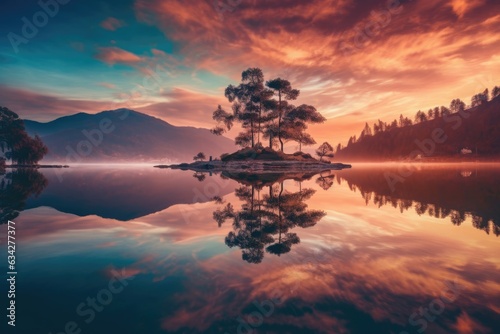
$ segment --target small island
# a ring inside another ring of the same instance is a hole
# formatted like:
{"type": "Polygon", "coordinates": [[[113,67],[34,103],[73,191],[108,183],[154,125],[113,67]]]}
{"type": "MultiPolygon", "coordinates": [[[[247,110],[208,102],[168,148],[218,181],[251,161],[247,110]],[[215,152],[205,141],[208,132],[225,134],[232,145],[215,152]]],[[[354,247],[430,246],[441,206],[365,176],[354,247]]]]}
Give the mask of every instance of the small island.
{"type": "Polygon", "coordinates": [[[351,168],[351,164],[333,163],[316,159],[307,153],[297,152],[293,154],[288,154],[278,151],[265,147],[267,148],[245,148],[231,154],[223,155],[221,159],[209,160],[210,161],[199,160],[192,163],[185,163],[169,165],[159,165],[154,167],[199,171],[215,171],[262,173],[282,172],[284,171],[291,172],[312,171],[337,170],[347,168],[351,168]]]}
{"type": "Polygon", "coordinates": [[[325,159],[334,158],[334,148],[327,142],[322,143],[315,152],[319,159],[314,158],[311,154],[302,152],[302,146],[317,144],[314,139],[307,131],[309,124],[317,124],[325,122],[326,118],[318,112],[314,106],[303,104],[297,106],[291,103],[299,97],[300,91],[293,88],[289,81],[279,77],[265,82],[263,71],[258,68],[249,68],[242,72],[240,85],[229,85],[225,91],[225,96],[232,105],[232,112],[227,112],[219,104],[212,117],[218,124],[210,131],[215,135],[221,135],[231,130],[236,121],[242,130],[235,138],[235,144],[243,148],[231,154],[224,154],[218,159],[210,159],[206,162],[206,156],[202,151],[193,158],[196,162],[171,165],[160,165],[155,167],[198,171],[196,172],[211,171],[258,173],[289,172],[317,172],[350,168],[351,164],[333,163],[325,159]],[[288,142],[294,142],[298,144],[299,151],[289,155],[284,152],[284,145],[288,142]],[[269,143],[265,148],[262,139],[269,143]]]}

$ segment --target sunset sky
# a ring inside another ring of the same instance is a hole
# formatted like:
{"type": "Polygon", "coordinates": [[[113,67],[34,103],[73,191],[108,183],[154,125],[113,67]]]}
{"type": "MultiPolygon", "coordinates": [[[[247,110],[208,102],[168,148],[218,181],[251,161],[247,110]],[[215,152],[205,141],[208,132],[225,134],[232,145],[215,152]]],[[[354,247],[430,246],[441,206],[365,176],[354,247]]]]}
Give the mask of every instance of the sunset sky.
{"type": "Polygon", "coordinates": [[[412,118],[417,110],[448,104],[453,98],[460,98],[469,104],[471,95],[500,84],[500,2],[496,0],[416,0],[410,1],[310,0],[283,0],[279,1],[233,0],[162,1],[158,0],[89,1],[63,0],[51,17],[37,14],[42,9],[36,0],[1,2],[0,105],[10,108],[25,118],[47,122],[61,116],[80,112],[95,113],[124,106],[158,117],[174,125],[212,127],[211,113],[219,105],[231,109],[223,93],[226,85],[238,83],[242,71],[249,67],[263,68],[266,79],[280,77],[288,79],[301,93],[297,103],[313,104],[329,121],[310,129],[317,142],[346,143],[350,135],[359,134],[365,122],[390,121],[402,114],[412,118]],[[39,23],[38,32],[22,31],[26,21],[34,21],[39,23]]]}

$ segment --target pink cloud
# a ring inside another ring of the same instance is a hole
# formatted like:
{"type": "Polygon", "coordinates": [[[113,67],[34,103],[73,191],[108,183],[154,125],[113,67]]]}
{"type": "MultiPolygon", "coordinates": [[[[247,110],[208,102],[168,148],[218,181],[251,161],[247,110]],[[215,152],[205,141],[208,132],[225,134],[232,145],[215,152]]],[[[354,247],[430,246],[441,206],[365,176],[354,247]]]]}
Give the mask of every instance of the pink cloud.
{"type": "Polygon", "coordinates": [[[111,17],[109,17],[100,23],[101,27],[108,30],[114,31],[124,26],[125,25],[124,21],[116,19],[117,18],[111,17]]]}
{"type": "Polygon", "coordinates": [[[472,10],[477,7],[481,6],[487,1],[485,0],[451,0],[450,4],[453,10],[457,15],[457,16],[462,17],[468,12],[472,10]]]}
{"type": "Polygon", "coordinates": [[[21,118],[25,118],[40,121],[50,121],[58,117],[79,112],[85,112],[94,113],[103,110],[110,109],[111,102],[105,101],[85,100],[69,99],[65,99],[54,95],[37,93],[28,90],[9,87],[0,85],[0,100],[3,106],[8,108],[19,114],[21,118]]]}
{"type": "Polygon", "coordinates": [[[117,47],[103,47],[98,49],[100,50],[95,57],[99,60],[110,65],[113,65],[117,63],[126,64],[130,64],[128,65],[139,63],[142,59],[142,58],[130,52],[117,47]]]}
{"type": "Polygon", "coordinates": [[[241,71],[248,67],[259,67],[263,69],[267,79],[283,75],[291,81],[296,88],[301,89],[300,103],[314,104],[332,123],[324,128],[323,134],[342,132],[342,141],[347,143],[347,127],[350,135],[360,132],[365,122],[373,123],[379,119],[389,122],[401,114],[412,118],[417,111],[440,105],[448,105],[451,100],[458,97],[467,100],[476,93],[477,85],[471,78],[480,75],[500,76],[500,58],[493,56],[500,37],[496,32],[500,27],[500,23],[495,16],[499,12],[492,9],[490,1],[477,0],[401,1],[402,7],[389,13],[387,2],[370,2],[363,6],[354,6],[351,0],[312,0],[307,2],[295,0],[270,4],[251,0],[241,2],[231,11],[225,11],[222,21],[210,0],[194,4],[173,0],[167,4],[158,0],[137,0],[134,7],[139,21],[159,27],[168,38],[177,42],[185,66],[229,77],[227,84],[238,83],[241,71]],[[390,15],[381,29],[367,38],[365,43],[355,43],[356,34],[374,25],[374,15],[390,15]],[[344,41],[354,47],[353,54],[343,54],[341,46],[344,41]],[[457,16],[466,15],[467,20],[457,20],[457,16]]]}
{"type": "Polygon", "coordinates": [[[153,55],[158,56],[166,56],[166,53],[164,51],[157,49],[154,48],[151,50],[153,55]]]}
{"type": "Polygon", "coordinates": [[[216,109],[218,105],[224,103],[225,99],[221,93],[220,97],[180,88],[175,88],[171,91],[162,95],[166,102],[154,103],[136,110],[143,112],[162,119],[176,126],[191,126],[207,128],[212,126],[214,122],[212,118],[212,112],[216,109]]]}

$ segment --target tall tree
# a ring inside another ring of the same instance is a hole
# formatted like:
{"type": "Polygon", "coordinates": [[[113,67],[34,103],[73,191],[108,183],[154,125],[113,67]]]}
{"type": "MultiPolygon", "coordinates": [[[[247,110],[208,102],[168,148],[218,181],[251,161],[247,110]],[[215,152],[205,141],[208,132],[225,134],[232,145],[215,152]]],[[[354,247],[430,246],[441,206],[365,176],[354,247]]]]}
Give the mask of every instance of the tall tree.
{"type": "Polygon", "coordinates": [[[282,135],[283,139],[295,141],[299,143],[299,149],[301,152],[302,145],[312,145],[316,143],[314,139],[309,134],[305,132],[308,128],[307,123],[322,123],[327,120],[312,106],[303,104],[297,107],[290,105],[288,106],[287,111],[283,119],[283,128],[282,135]]]}
{"type": "Polygon", "coordinates": [[[483,93],[480,93],[473,96],[471,100],[471,107],[475,107],[483,104],[487,102],[488,102],[489,96],[489,92],[487,88],[483,93]]]}
{"type": "Polygon", "coordinates": [[[416,113],[415,117],[415,121],[417,122],[421,122],[419,123],[426,121],[427,119],[427,115],[423,112],[420,110],[416,113]]]}
{"type": "Polygon", "coordinates": [[[443,106],[441,106],[440,111],[441,117],[447,116],[450,115],[450,111],[447,107],[443,106]]]}
{"type": "Polygon", "coordinates": [[[370,136],[372,135],[372,131],[369,125],[367,124],[369,123],[365,123],[365,129],[364,127],[365,133],[366,136],[370,136]]]}
{"type": "Polygon", "coordinates": [[[367,122],[366,121],[365,126],[360,135],[360,140],[364,138],[366,136],[370,136],[372,135],[372,131],[370,126],[369,126],[367,122]]]}
{"type": "Polygon", "coordinates": [[[434,119],[438,119],[441,115],[440,113],[440,109],[439,107],[435,107],[433,113],[433,117],[434,119]]]}
{"type": "Polygon", "coordinates": [[[282,131],[284,112],[289,101],[294,100],[300,95],[300,91],[296,89],[293,89],[289,81],[281,78],[277,78],[266,82],[266,86],[273,91],[278,98],[277,113],[278,125],[277,123],[278,138],[280,146],[282,153],[284,149],[284,142],[282,136],[282,131]]]}
{"type": "Polygon", "coordinates": [[[450,105],[450,109],[452,113],[455,113],[460,112],[465,110],[465,103],[459,99],[455,99],[451,101],[450,105]]]}
{"type": "Polygon", "coordinates": [[[433,109],[429,109],[427,113],[428,120],[429,120],[433,119],[434,115],[433,109]]]}
{"type": "Polygon", "coordinates": [[[300,90],[293,89],[289,81],[279,78],[264,82],[264,76],[260,68],[249,68],[243,72],[241,82],[238,86],[230,85],[225,89],[225,96],[232,105],[232,113],[228,113],[220,106],[213,113],[213,118],[218,124],[211,130],[215,135],[220,135],[230,130],[235,121],[241,123],[243,130],[235,139],[236,144],[245,147],[253,147],[260,142],[261,136],[265,139],[269,139],[269,147],[272,149],[278,139],[281,151],[283,151],[285,141],[297,141],[301,150],[302,145],[311,145],[315,143],[314,139],[306,132],[308,124],[321,123],[327,120],[312,106],[303,104],[297,107],[288,102],[297,98],[300,90]]]}
{"type": "Polygon", "coordinates": [[[500,87],[496,86],[492,89],[491,96],[492,100],[493,99],[497,97],[498,96],[500,96],[500,87]]]}

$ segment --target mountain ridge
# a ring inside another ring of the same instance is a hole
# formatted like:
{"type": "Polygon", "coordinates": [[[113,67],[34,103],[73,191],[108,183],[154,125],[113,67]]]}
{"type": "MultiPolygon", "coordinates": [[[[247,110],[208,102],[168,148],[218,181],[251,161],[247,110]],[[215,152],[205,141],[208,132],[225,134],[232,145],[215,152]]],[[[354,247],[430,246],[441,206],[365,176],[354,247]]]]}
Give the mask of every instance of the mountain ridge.
{"type": "Polygon", "coordinates": [[[45,123],[29,120],[24,121],[27,132],[32,136],[39,135],[50,150],[44,161],[55,161],[63,163],[112,161],[116,162],[131,161],[138,162],[187,161],[192,160],[193,155],[201,151],[208,156],[218,157],[223,153],[231,152],[234,148],[233,141],[225,137],[215,136],[207,129],[186,126],[178,127],[155,117],[129,109],[122,108],[114,110],[106,110],[95,114],[79,113],[61,117],[45,123]]]}

